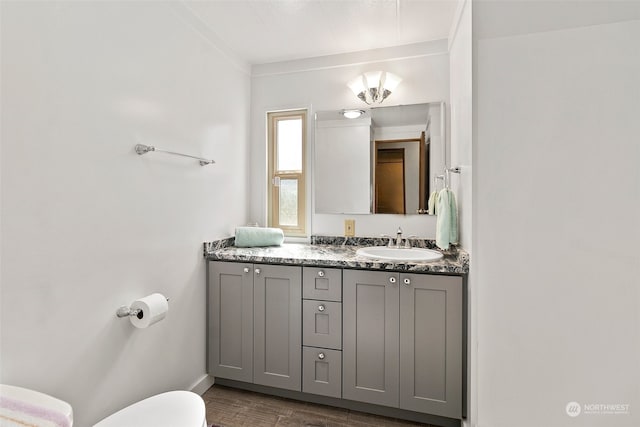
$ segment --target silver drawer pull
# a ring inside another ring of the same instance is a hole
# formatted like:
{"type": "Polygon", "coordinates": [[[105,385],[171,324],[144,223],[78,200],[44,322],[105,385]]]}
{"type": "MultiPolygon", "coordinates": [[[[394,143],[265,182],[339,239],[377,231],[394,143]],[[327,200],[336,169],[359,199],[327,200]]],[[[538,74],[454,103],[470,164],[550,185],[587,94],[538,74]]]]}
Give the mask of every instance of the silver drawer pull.
{"type": "Polygon", "coordinates": [[[390,283],[395,284],[397,280],[396,279],[395,277],[390,277],[389,280],[390,283]]]}
{"type": "Polygon", "coordinates": [[[321,312],[323,312],[325,310],[325,306],[322,304],[318,306],[318,310],[321,312]]]}
{"type": "Polygon", "coordinates": [[[325,275],[324,271],[320,270],[319,272],[318,270],[318,276],[320,277],[324,277],[325,275]]]}
{"type": "Polygon", "coordinates": [[[403,282],[404,282],[405,285],[409,285],[411,284],[411,280],[408,278],[404,278],[403,282]]]}
{"type": "Polygon", "coordinates": [[[247,267],[246,267],[242,270],[246,273],[247,273],[251,270],[247,267]]]}
{"type": "Polygon", "coordinates": [[[323,360],[325,358],[325,354],[321,352],[321,353],[318,354],[318,359],[323,360]]]}
{"type": "Polygon", "coordinates": [[[255,271],[256,274],[260,274],[261,273],[261,269],[260,268],[256,268],[255,271]]]}

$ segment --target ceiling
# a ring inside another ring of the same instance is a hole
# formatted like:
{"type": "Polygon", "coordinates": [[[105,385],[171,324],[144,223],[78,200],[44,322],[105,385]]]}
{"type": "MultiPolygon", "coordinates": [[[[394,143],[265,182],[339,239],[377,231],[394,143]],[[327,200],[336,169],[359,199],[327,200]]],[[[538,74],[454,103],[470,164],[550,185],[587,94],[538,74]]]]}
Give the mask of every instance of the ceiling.
{"type": "Polygon", "coordinates": [[[182,2],[216,37],[222,48],[250,64],[261,64],[396,46],[447,38],[455,15],[458,0],[209,0],[205,1],[186,1],[182,2]]]}

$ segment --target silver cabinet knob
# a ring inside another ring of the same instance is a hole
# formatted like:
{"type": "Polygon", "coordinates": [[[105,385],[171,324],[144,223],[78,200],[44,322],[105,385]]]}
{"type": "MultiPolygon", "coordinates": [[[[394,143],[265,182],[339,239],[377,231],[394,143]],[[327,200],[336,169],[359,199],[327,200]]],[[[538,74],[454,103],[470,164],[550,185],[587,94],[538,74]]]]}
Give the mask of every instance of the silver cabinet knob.
{"type": "Polygon", "coordinates": [[[325,306],[322,304],[318,306],[318,310],[321,312],[323,312],[325,310],[325,306]]]}
{"type": "Polygon", "coordinates": [[[251,270],[247,267],[246,267],[242,270],[246,273],[247,273],[251,270]]]}
{"type": "Polygon", "coordinates": [[[390,283],[395,284],[397,280],[396,279],[395,277],[390,277],[389,280],[390,283]]]}
{"type": "Polygon", "coordinates": [[[325,354],[321,352],[321,353],[318,354],[318,359],[323,360],[325,358],[325,354]]]}
{"type": "Polygon", "coordinates": [[[259,274],[261,273],[261,269],[260,268],[256,268],[254,271],[255,271],[255,274],[259,274]]]}
{"type": "Polygon", "coordinates": [[[318,270],[318,276],[320,277],[324,277],[325,275],[324,271],[320,270],[319,272],[318,270]]]}
{"type": "Polygon", "coordinates": [[[404,278],[403,282],[405,285],[409,285],[411,284],[411,280],[408,278],[404,278]]]}

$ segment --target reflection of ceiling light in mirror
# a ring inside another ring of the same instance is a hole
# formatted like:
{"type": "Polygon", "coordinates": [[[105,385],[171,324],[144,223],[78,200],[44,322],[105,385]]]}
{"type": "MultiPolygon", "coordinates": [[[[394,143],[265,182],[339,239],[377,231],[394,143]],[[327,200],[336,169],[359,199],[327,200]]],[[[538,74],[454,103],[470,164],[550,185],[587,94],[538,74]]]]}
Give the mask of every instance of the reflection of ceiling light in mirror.
{"type": "Polygon", "coordinates": [[[341,110],[340,112],[345,118],[349,119],[353,119],[358,118],[363,114],[365,113],[364,110],[341,110]]]}
{"type": "Polygon", "coordinates": [[[357,97],[369,105],[382,103],[395,89],[402,80],[401,78],[394,74],[382,71],[372,71],[359,76],[347,84],[357,97]]]}

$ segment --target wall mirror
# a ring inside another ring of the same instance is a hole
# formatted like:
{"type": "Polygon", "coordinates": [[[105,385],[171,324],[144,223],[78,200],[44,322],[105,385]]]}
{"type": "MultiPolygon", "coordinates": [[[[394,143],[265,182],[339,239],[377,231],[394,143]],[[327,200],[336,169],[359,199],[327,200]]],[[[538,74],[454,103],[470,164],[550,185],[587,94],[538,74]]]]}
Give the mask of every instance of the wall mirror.
{"type": "Polygon", "coordinates": [[[347,119],[338,111],[316,112],[314,163],[315,168],[314,191],[316,213],[347,214],[427,214],[427,203],[430,192],[443,185],[436,177],[443,174],[446,162],[445,107],[443,102],[372,108],[366,111],[357,119],[347,119]]]}

